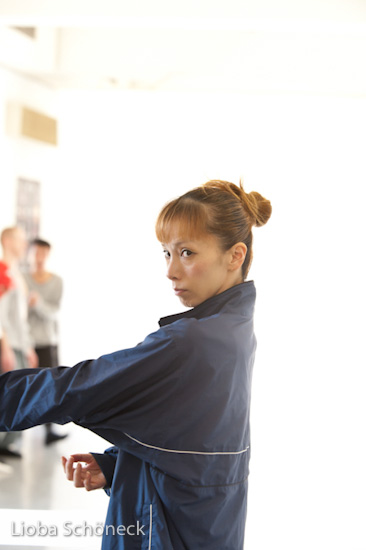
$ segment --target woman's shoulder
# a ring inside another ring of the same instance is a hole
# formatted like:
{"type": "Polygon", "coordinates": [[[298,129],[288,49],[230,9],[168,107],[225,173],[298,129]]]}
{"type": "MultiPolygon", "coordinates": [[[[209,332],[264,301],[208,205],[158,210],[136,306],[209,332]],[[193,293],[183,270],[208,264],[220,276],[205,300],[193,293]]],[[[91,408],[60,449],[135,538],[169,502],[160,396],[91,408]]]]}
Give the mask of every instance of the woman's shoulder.
{"type": "Polygon", "coordinates": [[[197,347],[201,347],[214,340],[225,338],[227,340],[237,325],[232,315],[228,314],[216,314],[210,316],[201,318],[189,317],[180,319],[163,328],[169,333],[174,340],[182,345],[188,344],[197,347]]]}

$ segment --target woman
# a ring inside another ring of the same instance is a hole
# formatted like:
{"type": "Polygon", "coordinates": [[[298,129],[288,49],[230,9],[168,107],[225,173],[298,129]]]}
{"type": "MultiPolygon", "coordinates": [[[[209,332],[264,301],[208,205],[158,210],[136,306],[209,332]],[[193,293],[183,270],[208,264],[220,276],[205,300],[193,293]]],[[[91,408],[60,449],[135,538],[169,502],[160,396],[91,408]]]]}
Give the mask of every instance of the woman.
{"type": "Polygon", "coordinates": [[[242,188],[228,182],[211,181],[166,205],[159,215],[156,226],[157,237],[161,241],[167,264],[167,273],[175,293],[190,310],[159,320],[160,328],[135,347],[81,363],[70,369],[65,367],[4,375],[0,380],[0,429],[23,429],[46,422],[64,423],[72,421],[93,431],[114,444],[104,455],[75,455],[68,460],[63,459],[67,477],[78,485],[91,489],[104,486],[110,496],[102,549],[182,549],[239,550],[243,547],[246,510],[248,467],[250,452],[249,413],[252,369],[256,344],[253,330],[254,282],[245,282],[252,256],[252,226],[265,224],[271,213],[271,204],[257,193],[246,194],[242,188]],[[83,468],[79,460],[88,462],[83,468]],[[79,462],[74,473],[74,462],[79,462]]]}

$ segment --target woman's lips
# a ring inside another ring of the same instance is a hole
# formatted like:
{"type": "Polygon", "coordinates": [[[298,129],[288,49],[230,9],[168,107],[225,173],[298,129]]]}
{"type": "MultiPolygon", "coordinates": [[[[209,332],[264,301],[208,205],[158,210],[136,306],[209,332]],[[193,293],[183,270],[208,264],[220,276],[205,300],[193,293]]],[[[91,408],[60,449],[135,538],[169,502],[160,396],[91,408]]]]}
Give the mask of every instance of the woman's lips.
{"type": "Polygon", "coordinates": [[[178,296],[182,294],[184,291],[185,293],[185,289],[174,288],[175,295],[179,295],[178,296]]]}

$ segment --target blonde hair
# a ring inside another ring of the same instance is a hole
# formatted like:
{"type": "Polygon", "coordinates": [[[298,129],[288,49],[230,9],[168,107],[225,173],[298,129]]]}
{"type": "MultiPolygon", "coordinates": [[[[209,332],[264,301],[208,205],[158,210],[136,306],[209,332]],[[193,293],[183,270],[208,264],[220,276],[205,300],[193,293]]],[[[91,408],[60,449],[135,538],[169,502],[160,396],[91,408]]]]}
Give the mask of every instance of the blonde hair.
{"type": "Polygon", "coordinates": [[[156,226],[156,234],[159,242],[166,242],[173,222],[178,222],[183,225],[183,230],[190,238],[206,232],[217,237],[224,252],[237,243],[242,242],[247,246],[247,253],[242,267],[243,279],[247,276],[252,258],[252,226],[263,226],[270,218],[272,211],[271,202],[255,191],[246,193],[241,182],[239,186],[229,182],[220,180],[212,180],[171,201],[164,206],[157,219],[156,226]]]}

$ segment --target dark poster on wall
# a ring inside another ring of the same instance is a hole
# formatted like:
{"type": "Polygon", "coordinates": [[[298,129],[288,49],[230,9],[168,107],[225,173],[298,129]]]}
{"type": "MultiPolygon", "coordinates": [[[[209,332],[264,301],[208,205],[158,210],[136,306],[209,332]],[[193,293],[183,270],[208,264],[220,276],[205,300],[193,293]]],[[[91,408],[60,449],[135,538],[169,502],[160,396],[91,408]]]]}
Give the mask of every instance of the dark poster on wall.
{"type": "Polygon", "coordinates": [[[25,230],[28,241],[30,241],[39,236],[40,224],[40,182],[30,180],[23,178],[19,178],[17,185],[16,210],[16,224],[25,230]]]}

